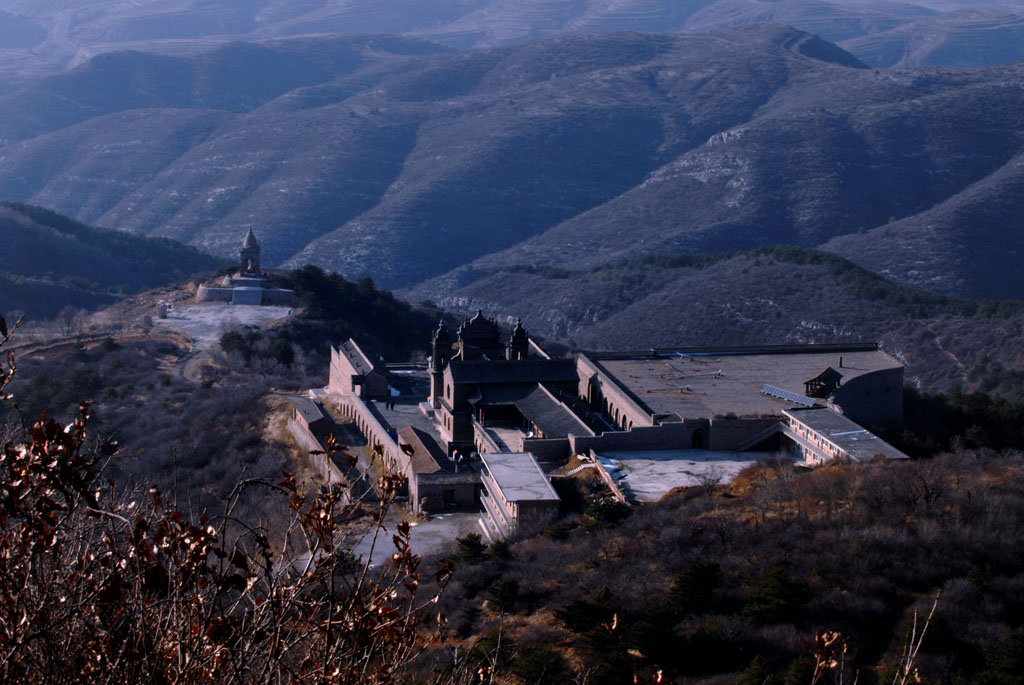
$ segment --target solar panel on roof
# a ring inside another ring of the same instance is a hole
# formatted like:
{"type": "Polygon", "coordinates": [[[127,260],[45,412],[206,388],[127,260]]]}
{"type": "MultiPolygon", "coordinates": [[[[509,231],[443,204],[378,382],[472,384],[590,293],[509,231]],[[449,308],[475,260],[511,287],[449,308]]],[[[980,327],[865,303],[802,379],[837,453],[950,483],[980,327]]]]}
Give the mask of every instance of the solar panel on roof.
{"type": "Polygon", "coordinates": [[[766,384],[763,387],[761,392],[771,396],[808,407],[815,405],[815,400],[806,396],[802,395],[766,384]]]}

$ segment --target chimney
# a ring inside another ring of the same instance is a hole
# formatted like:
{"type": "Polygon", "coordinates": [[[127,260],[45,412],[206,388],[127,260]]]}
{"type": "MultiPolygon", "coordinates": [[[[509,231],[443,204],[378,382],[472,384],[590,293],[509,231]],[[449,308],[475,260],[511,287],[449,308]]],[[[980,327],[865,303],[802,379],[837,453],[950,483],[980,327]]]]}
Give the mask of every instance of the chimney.
{"type": "Polygon", "coordinates": [[[839,368],[843,368],[843,358],[841,355],[839,358],[839,368]]]}

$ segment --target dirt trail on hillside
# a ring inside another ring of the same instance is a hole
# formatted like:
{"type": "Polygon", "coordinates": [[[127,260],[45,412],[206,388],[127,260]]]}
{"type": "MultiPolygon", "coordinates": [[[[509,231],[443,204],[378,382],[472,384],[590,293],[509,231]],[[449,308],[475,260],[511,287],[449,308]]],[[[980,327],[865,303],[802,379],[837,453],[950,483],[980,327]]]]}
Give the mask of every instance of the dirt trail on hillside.
{"type": "Polygon", "coordinates": [[[191,339],[191,350],[177,361],[175,372],[194,384],[202,381],[202,369],[209,361],[223,334],[234,329],[247,326],[266,328],[291,316],[294,310],[288,307],[274,306],[211,304],[180,305],[172,307],[165,319],[153,319],[153,325],[180,331],[191,339]]]}

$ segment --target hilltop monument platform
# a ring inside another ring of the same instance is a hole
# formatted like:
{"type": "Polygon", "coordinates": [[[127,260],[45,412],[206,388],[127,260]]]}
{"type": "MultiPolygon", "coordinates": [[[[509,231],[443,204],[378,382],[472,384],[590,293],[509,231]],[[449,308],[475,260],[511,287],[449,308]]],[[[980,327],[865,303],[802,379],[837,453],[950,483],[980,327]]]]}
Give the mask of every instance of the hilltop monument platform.
{"type": "Polygon", "coordinates": [[[198,302],[224,302],[235,305],[280,306],[294,306],[295,300],[294,291],[280,287],[274,287],[276,282],[281,280],[281,275],[271,270],[262,269],[260,262],[260,246],[251,228],[243,241],[240,257],[238,273],[225,275],[220,282],[215,284],[200,284],[195,297],[198,302]]]}

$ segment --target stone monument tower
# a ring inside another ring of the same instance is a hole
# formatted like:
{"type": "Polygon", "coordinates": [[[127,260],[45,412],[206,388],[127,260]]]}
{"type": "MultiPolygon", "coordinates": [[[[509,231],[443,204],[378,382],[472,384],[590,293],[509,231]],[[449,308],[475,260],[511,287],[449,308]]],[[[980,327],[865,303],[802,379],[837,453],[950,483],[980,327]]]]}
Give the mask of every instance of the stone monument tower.
{"type": "Polygon", "coordinates": [[[244,277],[258,277],[262,275],[260,264],[260,247],[253,232],[250,228],[243,242],[241,251],[239,276],[244,277]]]}

